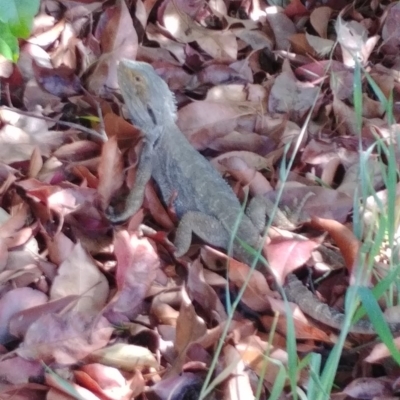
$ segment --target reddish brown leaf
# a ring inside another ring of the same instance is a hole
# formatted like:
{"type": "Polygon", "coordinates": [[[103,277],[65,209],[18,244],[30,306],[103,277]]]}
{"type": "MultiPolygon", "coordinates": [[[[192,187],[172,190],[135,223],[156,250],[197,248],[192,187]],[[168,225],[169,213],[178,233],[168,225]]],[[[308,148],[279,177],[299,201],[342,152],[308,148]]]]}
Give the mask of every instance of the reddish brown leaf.
{"type": "Polygon", "coordinates": [[[105,210],[109,203],[112,195],[123,185],[123,162],[120,151],[118,150],[117,141],[114,136],[104,144],[98,170],[99,180],[98,192],[100,196],[102,209],[105,210]]]}

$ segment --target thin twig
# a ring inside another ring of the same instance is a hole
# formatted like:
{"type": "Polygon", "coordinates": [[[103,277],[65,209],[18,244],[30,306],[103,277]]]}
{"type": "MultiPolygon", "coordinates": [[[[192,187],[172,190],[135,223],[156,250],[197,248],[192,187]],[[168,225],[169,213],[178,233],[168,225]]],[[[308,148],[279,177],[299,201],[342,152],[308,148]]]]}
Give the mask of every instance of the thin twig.
{"type": "Polygon", "coordinates": [[[65,126],[82,131],[82,132],[86,133],[94,138],[101,140],[103,142],[107,142],[107,136],[94,130],[75,123],[63,121],[55,120],[54,118],[43,116],[37,115],[30,112],[17,109],[18,108],[2,107],[4,109],[21,114],[27,116],[51,122],[65,126]]]}

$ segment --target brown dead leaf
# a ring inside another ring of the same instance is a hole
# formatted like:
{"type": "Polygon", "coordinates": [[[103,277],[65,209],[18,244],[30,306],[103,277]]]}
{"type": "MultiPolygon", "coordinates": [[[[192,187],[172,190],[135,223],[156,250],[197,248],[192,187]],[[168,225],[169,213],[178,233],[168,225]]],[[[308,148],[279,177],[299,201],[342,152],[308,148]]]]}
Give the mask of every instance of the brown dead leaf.
{"type": "Polygon", "coordinates": [[[264,381],[268,383],[273,384],[275,381],[279,372],[279,368],[278,364],[271,361],[275,358],[278,357],[279,362],[287,363],[287,354],[282,350],[275,349],[269,348],[268,350],[269,344],[260,340],[256,335],[252,335],[244,339],[235,346],[245,364],[251,369],[255,371],[258,375],[263,377],[264,381]],[[265,361],[265,354],[269,349],[269,357],[273,358],[268,364],[268,368],[263,371],[263,365],[265,361]]]}
{"type": "Polygon", "coordinates": [[[29,381],[40,379],[43,375],[43,365],[39,361],[35,361],[27,360],[19,356],[16,356],[0,361],[0,376],[2,376],[3,380],[12,384],[15,385],[31,382],[29,381]]]}
{"type": "Polygon", "coordinates": [[[100,41],[103,52],[87,82],[87,86],[92,93],[106,95],[110,89],[115,89],[118,87],[116,70],[118,61],[123,58],[130,59],[135,59],[137,53],[138,43],[138,37],[125,1],[118,0],[115,6],[107,8],[100,18],[96,35],[100,41]]]}
{"type": "Polygon", "coordinates": [[[111,197],[122,185],[124,180],[123,171],[123,161],[120,150],[119,152],[116,138],[114,136],[104,144],[98,169],[99,183],[97,190],[100,196],[102,210],[106,209],[110,202],[111,197]]]}
{"type": "Polygon", "coordinates": [[[189,85],[192,78],[188,73],[179,66],[159,60],[152,63],[153,66],[157,73],[169,86],[170,90],[174,91],[186,89],[189,85]]]}
{"type": "MultiPolygon", "coordinates": [[[[60,132],[53,132],[48,130],[46,122],[37,118],[21,115],[16,112],[6,109],[0,109],[0,119],[3,125],[0,131],[0,157],[3,163],[10,163],[20,161],[29,160],[35,147],[39,147],[42,156],[49,156],[52,150],[61,145],[64,139],[64,133],[60,132]]],[[[39,111],[36,114],[41,115],[39,111]]]]}
{"type": "Polygon", "coordinates": [[[174,346],[179,355],[179,358],[182,359],[189,345],[206,334],[207,330],[204,320],[197,315],[193,305],[187,294],[185,289],[182,289],[182,301],[177,322],[176,331],[176,337],[174,346]]]}
{"type": "Polygon", "coordinates": [[[398,50],[400,42],[400,24],[399,26],[400,18],[400,4],[396,3],[392,3],[387,10],[386,18],[382,28],[382,38],[384,42],[383,50],[389,54],[398,54],[398,50]]]}
{"type": "Polygon", "coordinates": [[[76,36],[73,26],[67,21],[61,34],[59,45],[51,55],[52,64],[56,69],[63,65],[67,67],[72,70],[76,69],[77,64],[76,53],[76,48],[80,40],[76,36]]]}
{"type": "Polygon", "coordinates": [[[224,370],[216,377],[217,382],[224,381],[225,388],[224,392],[226,397],[231,399],[236,398],[238,399],[243,398],[253,398],[253,391],[249,376],[246,370],[246,366],[242,358],[242,356],[234,346],[230,345],[226,345],[223,349],[224,370]]]}
{"type": "Polygon", "coordinates": [[[131,124],[121,117],[112,112],[107,112],[104,116],[104,124],[105,130],[109,138],[116,136],[120,149],[125,149],[133,146],[137,142],[141,135],[140,131],[131,124]]]}
{"type": "Polygon", "coordinates": [[[317,52],[308,40],[306,34],[302,33],[294,33],[296,34],[292,35],[288,38],[291,44],[292,49],[297,53],[299,54],[306,55],[310,56],[314,58],[318,56],[317,52]]]}
{"type": "Polygon", "coordinates": [[[318,87],[304,82],[297,81],[292,71],[287,71],[281,73],[275,80],[270,93],[268,101],[268,110],[273,113],[280,113],[289,114],[290,118],[295,121],[300,121],[311,108],[319,92],[318,87]]]}
{"type": "Polygon", "coordinates": [[[240,116],[251,115],[255,113],[255,110],[249,107],[238,105],[215,102],[200,101],[191,103],[179,110],[177,124],[193,146],[198,150],[202,150],[208,147],[208,144],[215,139],[223,136],[229,133],[236,128],[240,116]]]}
{"type": "Polygon", "coordinates": [[[116,280],[118,292],[107,308],[107,317],[119,319],[123,316],[133,319],[139,314],[142,304],[152,283],[156,276],[156,271],[160,266],[160,261],[158,255],[148,239],[139,239],[135,234],[130,234],[126,231],[120,231],[115,237],[115,254],[117,261],[116,280]]]}
{"type": "Polygon", "coordinates": [[[176,327],[177,322],[179,315],[179,311],[176,310],[171,306],[167,304],[160,300],[158,296],[152,301],[151,309],[151,313],[156,319],[160,324],[168,325],[176,327]]]}
{"type": "Polygon", "coordinates": [[[343,392],[352,397],[352,398],[361,399],[386,398],[384,397],[393,395],[391,384],[384,379],[378,378],[367,377],[365,378],[359,378],[354,380],[344,388],[343,392]]]}
{"type": "Polygon", "coordinates": [[[284,13],[267,13],[267,20],[274,34],[276,46],[277,50],[288,50],[289,46],[290,46],[289,37],[296,33],[296,28],[292,20],[287,17],[284,13]]]}
{"type": "Polygon", "coordinates": [[[239,132],[234,130],[226,135],[211,142],[208,147],[211,149],[216,150],[220,152],[239,151],[244,151],[253,152],[261,155],[267,154],[276,147],[276,143],[269,137],[250,132],[239,132]]]}
{"type": "Polygon", "coordinates": [[[47,400],[72,400],[72,397],[70,396],[71,388],[72,388],[76,397],[78,396],[87,400],[101,400],[100,398],[85,388],[80,386],[74,382],[68,382],[68,388],[66,388],[65,381],[61,379],[55,374],[45,373],[45,382],[49,389],[46,394],[47,400]]]}
{"type": "Polygon", "coordinates": [[[254,169],[249,167],[245,161],[241,158],[237,157],[229,157],[219,161],[219,164],[223,166],[225,171],[226,171],[242,184],[244,186],[248,186],[252,196],[261,195],[269,192],[272,188],[268,180],[259,172],[254,169]]]}
{"type": "MultiPolygon", "coordinates": [[[[327,343],[332,343],[331,338],[321,329],[313,325],[308,321],[298,318],[296,312],[294,312],[293,319],[295,330],[295,335],[298,340],[310,340],[321,341],[327,343]]],[[[282,301],[278,307],[277,305],[279,300],[274,299],[272,303],[272,309],[276,312],[280,312],[281,315],[279,317],[277,326],[277,330],[286,336],[288,334],[287,330],[288,326],[287,320],[285,316],[286,310],[287,310],[282,301]]],[[[267,316],[263,316],[259,318],[266,330],[269,331],[273,323],[273,317],[267,316]]]]}
{"type": "Polygon", "coordinates": [[[310,16],[310,22],[315,30],[321,38],[327,38],[327,34],[328,24],[332,13],[332,9],[330,7],[322,6],[323,7],[318,7],[313,10],[310,16]]]}
{"type": "Polygon", "coordinates": [[[47,302],[47,297],[43,292],[26,287],[16,288],[3,294],[0,300],[0,343],[5,344],[12,339],[9,330],[9,323],[13,316],[23,310],[25,310],[47,302]]]}
{"type": "Polygon", "coordinates": [[[51,300],[59,299],[71,295],[77,295],[82,296],[73,309],[83,312],[99,312],[104,306],[108,297],[109,291],[109,287],[107,279],[99,270],[93,259],[89,256],[80,243],[75,245],[70,254],[60,265],[58,269],[58,274],[51,287],[50,296],[51,300]]]}
{"type": "Polygon", "coordinates": [[[211,320],[217,319],[218,324],[219,323],[226,320],[227,316],[223,305],[221,301],[218,297],[214,289],[205,282],[203,272],[203,268],[199,259],[196,259],[189,269],[187,281],[187,291],[192,301],[196,301],[200,305],[211,320]]]}
{"type": "Polygon", "coordinates": [[[65,161],[73,161],[86,160],[89,158],[97,156],[100,152],[101,148],[98,143],[94,143],[93,141],[85,140],[81,140],[79,141],[65,144],[61,146],[54,151],[53,155],[59,159],[65,161]]]}
{"type": "Polygon", "coordinates": [[[273,238],[270,243],[265,245],[264,250],[267,256],[270,268],[274,273],[275,277],[280,284],[283,284],[286,276],[304,264],[311,256],[312,251],[316,249],[320,244],[312,240],[302,240],[295,238],[291,239],[285,238],[273,238]]]}
{"type": "Polygon", "coordinates": [[[36,177],[40,171],[43,165],[43,161],[41,156],[40,151],[36,146],[33,150],[32,155],[30,161],[30,163],[28,175],[30,177],[36,177]]]}
{"type": "Polygon", "coordinates": [[[164,229],[168,231],[172,231],[175,225],[173,221],[172,221],[170,216],[161,202],[155,190],[153,185],[149,184],[145,188],[145,193],[144,206],[149,209],[150,213],[153,217],[156,222],[164,229]]]}
{"type": "Polygon", "coordinates": [[[97,188],[99,183],[99,181],[98,177],[93,174],[85,165],[77,165],[73,167],[72,166],[71,172],[76,176],[87,183],[88,188],[97,188]]]}
{"type": "Polygon", "coordinates": [[[157,399],[163,400],[167,400],[171,399],[171,394],[172,392],[177,399],[181,398],[183,399],[190,396],[194,393],[199,393],[199,389],[203,382],[202,378],[197,374],[190,372],[182,372],[182,373],[172,376],[167,377],[159,381],[149,389],[150,393],[155,395],[157,399]]]}
{"type": "Polygon", "coordinates": [[[197,42],[199,46],[215,60],[225,62],[230,62],[237,59],[237,44],[236,39],[233,33],[229,31],[219,31],[207,29],[196,23],[191,16],[186,13],[182,8],[177,6],[177,0],[167,2],[163,16],[163,24],[169,33],[177,40],[182,43],[197,42]]]}
{"type": "Polygon", "coordinates": [[[357,123],[356,115],[353,109],[348,106],[343,102],[336,96],[334,94],[333,108],[337,122],[337,132],[341,135],[349,135],[356,136],[359,131],[357,123]]]}
{"type": "Polygon", "coordinates": [[[25,358],[36,360],[40,360],[46,363],[50,363],[54,361],[63,364],[73,364],[90,354],[95,350],[104,347],[110,339],[113,329],[104,317],[91,316],[87,313],[78,313],[71,311],[61,315],[51,314],[43,315],[30,326],[25,336],[24,341],[17,350],[17,354],[25,358]]]}
{"type": "Polygon", "coordinates": [[[335,44],[335,42],[334,41],[329,39],[321,38],[317,36],[306,33],[305,36],[306,40],[309,45],[313,50],[317,57],[321,58],[324,57],[329,56],[334,48],[335,44]]]}
{"type": "Polygon", "coordinates": [[[250,168],[257,170],[257,171],[265,169],[267,170],[272,167],[271,163],[264,157],[252,152],[246,151],[232,151],[220,155],[210,161],[218,171],[219,170],[222,175],[229,171],[224,167],[226,159],[234,158],[238,158],[242,160],[250,168]]]}
{"type": "Polygon", "coordinates": [[[10,321],[9,326],[11,334],[16,337],[23,338],[28,330],[29,326],[42,316],[48,314],[54,313],[58,313],[68,308],[72,304],[78,300],[79,300],[79,296],[67,296],[58,300],[50,301],[43,304],[33,305],[29,308],[18,312],[14,314],[10,321]]]}
{"type": "Polygon", "coordinates": [[[244,304],[252,310],[259,312],[264,312],[270,309],[270,306],[266,296],[273,294],[267,282],[264,274],[257,270],[251,271],[249,266],[232,259],[229,262],[229,268],[228,273],[229,279],[238,289],[242,288],[245,282],[249,282],[241,299],[244,304]],[[252,274],[249,280],[248,277],[250,273],[252,274]]]}
{"type": "Polygon", "coordinates": [[[286,16],[290,18],[297,17],[310,14],[309,13],[309,11],[305,6],[301,0],[293,0],[286,6],[284,11],[286,16]]]}

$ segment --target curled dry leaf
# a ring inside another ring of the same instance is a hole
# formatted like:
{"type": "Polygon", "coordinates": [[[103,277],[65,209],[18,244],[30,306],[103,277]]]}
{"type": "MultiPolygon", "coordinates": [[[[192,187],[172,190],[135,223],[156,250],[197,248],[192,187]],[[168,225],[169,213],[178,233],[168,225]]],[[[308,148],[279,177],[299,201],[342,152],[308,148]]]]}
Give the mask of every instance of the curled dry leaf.
{"type": "Polygon", "coordinates": [[[352,231],[342,224],[334,220],[325,219],[316,217],[313,217],[311,221],[312,226],[316,228],[324,230],[328,232],[331,236],[334,241],[339,248],[342,255],[345,261],[346,268],[351,272],[358,260],[361,244],[352,231]]]}
{"type": "Polygon", "coordinates": [[[159,365],[155,357],[149,350],[144,347],[122,343],[118,343],[111,346],[97,350],[91,353],[89,358],[95,362],[99,362],[99,363],[131,372],[136,369],[141,370],[149,368],[159,369],[159,365]]]}

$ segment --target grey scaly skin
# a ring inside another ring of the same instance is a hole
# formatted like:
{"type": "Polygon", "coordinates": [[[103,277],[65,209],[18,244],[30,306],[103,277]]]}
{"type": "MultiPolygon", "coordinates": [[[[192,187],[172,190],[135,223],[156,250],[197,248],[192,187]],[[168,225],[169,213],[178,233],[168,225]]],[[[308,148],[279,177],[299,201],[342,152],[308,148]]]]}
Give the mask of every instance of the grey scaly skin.
{"type": "MultiPolygon", "coordinates": [[[[145,186],[151,177],[156,181],[165,205],[171,203],[180,222],[177,229],[174,243],[176,247],[175,256],[180,257],[188,251],[194,233],[207,243],[226,250],[239,215],[240,222],[235,236],[254,248],[258,248],[261,240],[261,233],[265,226],[265,218],[274,208],[274,204],[269,200],[262,197],[256,197],[251,200],[245,214],[240,216],[242,207],[233,191],[211,164],[192,147],[176,125],[176,107],[174,97],[167,85],[155,72],[152,66],[146,63],[122,59],[118,67],[118,79],[121,92],[132,121],[143,133],[143,148],[139,159],[135,184],[127,198],[125,208],[122,212],[116,214],[112,208],[107,209],[107,216],[112,223],[123,222],[142,207],[145,186]]],[[[299,281],[295,275],[291,274],[284,288],[288,300],[295,302],[303,312],[333,328],[340,329],[344,319],[344,315],[322,303],[299,281]]],[[[300,211],[289,218],[278,209],[271,224],[290,231],[296,227],[300,211]]],[[[233,247],[233,256],[241,261],[251,264],[253,260],[252,255],[235,239],[233,247]]],[[[359,321],[350,331],[360,333],[375,333],[369,321],[359,321]]],[[[305,197],[299,206],[300,210],[309,196],[305,197]]],[[[395,330],[400,328],[398,323],[395,330]]]]}

